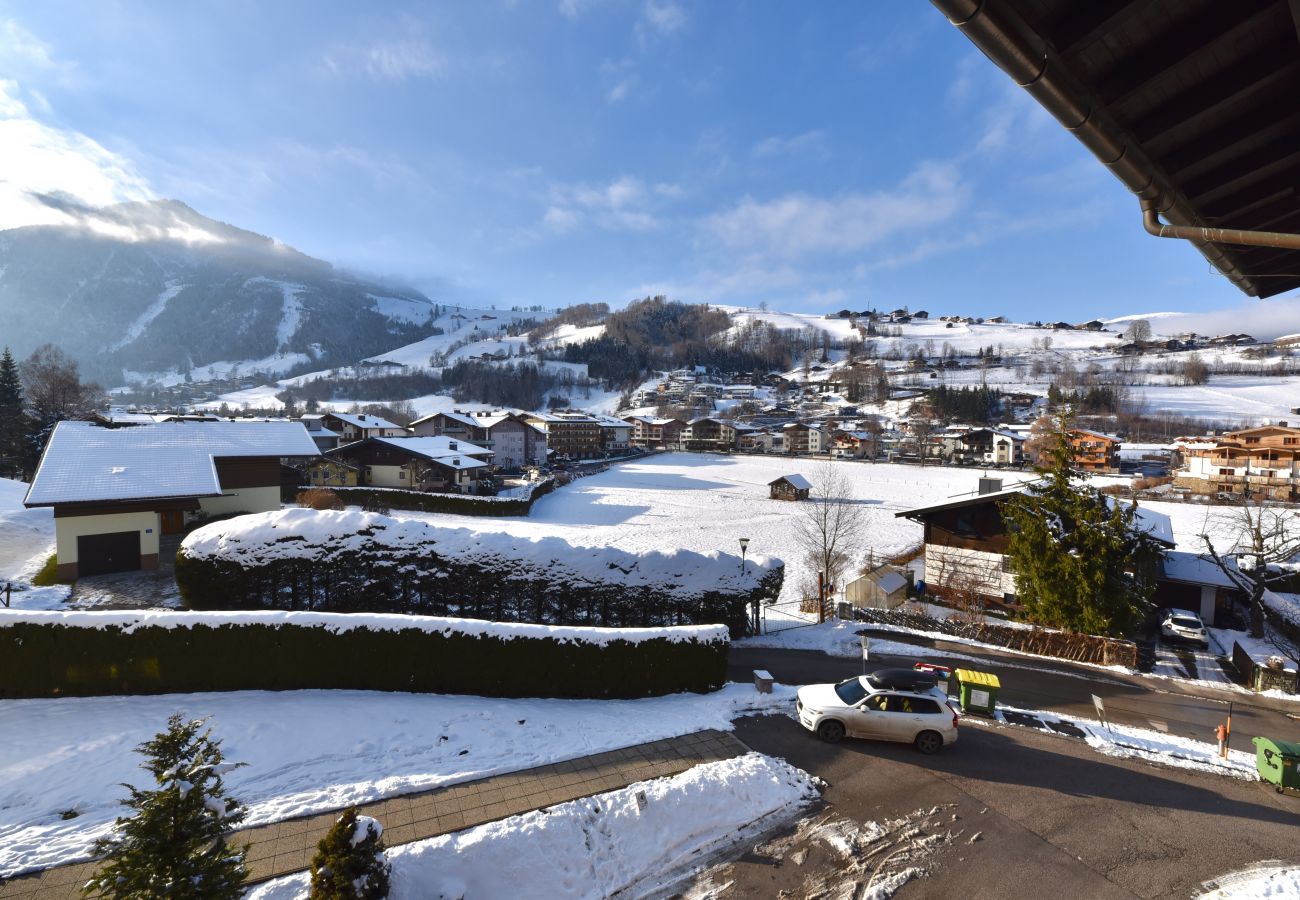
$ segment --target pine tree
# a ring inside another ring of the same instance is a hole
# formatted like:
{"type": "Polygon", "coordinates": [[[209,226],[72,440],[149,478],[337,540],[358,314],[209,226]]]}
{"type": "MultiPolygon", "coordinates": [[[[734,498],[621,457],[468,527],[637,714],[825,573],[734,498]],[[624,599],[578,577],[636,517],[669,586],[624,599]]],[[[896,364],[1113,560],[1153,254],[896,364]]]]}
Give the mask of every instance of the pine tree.
{"type": "Polygon", "coordinates": [[[24,400],[19,370],[7,345],[0,356],[0,475],[10,475],[18,469],[24,456],[24,438],[27,428],[25,419],[24,400]]]}
{"type": "Polygon", "coordinates": [[[310,900],[383,900],[389,892],[389,867],[383,856],[385,848],[382,839],[382,827],[378,821],[358,814],[358,810],[354,807],[346,809],[319,844],[311,865],[310,900]]]}
{"type": "Polygon", "coordinates": [[[1086,478],[1074,470],[1067,418],[1060,418],[1054,445],[1048,453],[1049,464],[1039,471],[1045,479],[1002,504],[1010,530],[1008,560],[1016,576],[1017,596],[1030,622],[1090,634],[1124,634],[1138,623],[1147,610],[1161,551],[1155,540],[1137,526],[1137,505],[1114,502],[1086,483],[1086,478]]]}
{"type": "Polygon", "coordinates": [[[226,795],[221,775],[238,766],[224,763],[219,742],[212,739],[203,719],[187,721],[177,712],[168,719],[168,728],[136,749],[148,758],[141,766],[153,776],[156,787],[148,790],[125,785],[131,796],[122,803],[135,811],[133,816],[117,819],[114,834],[95,842],[94,853],[106,857],[83,892],[110,898],[149,900],[184,897],[196,900],[236,900],[249,873],[245,863],[247,847],[229,848],[223,834],[242,821],[246,812],[236,800],[226,795]]]}

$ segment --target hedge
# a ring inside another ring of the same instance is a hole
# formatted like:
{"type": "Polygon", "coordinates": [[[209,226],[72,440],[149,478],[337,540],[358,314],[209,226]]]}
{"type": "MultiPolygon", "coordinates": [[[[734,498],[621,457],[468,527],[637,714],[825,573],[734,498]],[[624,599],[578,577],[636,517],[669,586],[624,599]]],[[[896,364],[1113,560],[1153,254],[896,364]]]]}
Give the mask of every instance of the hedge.
{"type": "Polygon", "coordinates": [[[536,484],[527,498],[505,498],[447,493],[431,493],[392,488],[350,487],[331,487],[345,503],[369,509],[395,509],[472,516],[528,516],[535,501],[555,490],[556,482],[552,477],[536,484]]]}
{"type": "Polygon", "coordinates": [[[461,617],[492,621],[623,628],[725,623],[734,638],[750,633],[749,607],[778,597],[785,574],[779,560],[752,560],[743,574],[731,566],[730,557],[682,552],[675,554],[634,554],[609,548],[574,547],[556,537],[522,542],[534,551],[534,558],[515,557],[506,536],[487,535],[369,514],[292,510],[244,518],[210,532],[196,532],[179,550],[174,574],[186,606],[199,610],[251,610],[260,609],[398,613],[461,617]],[[670,572],[688,573],[674,579],[670,572]]]}
{"type": "Polygon", "coordinates": [[[430,631],[424,628],[357,627],[342,630],[320,625],[257,622],[183,625],[70,625],[29,615],[0,617],[0,698],[252,690],[346,689],[464,694],[499,697],[630,698],[716,690],[725,682],[728,644],[721,629],[700,629],[699,637],[676,640],[670,631],[662,637],[586,641],[546,636],[542,627],[529,636],[430,631]]]}

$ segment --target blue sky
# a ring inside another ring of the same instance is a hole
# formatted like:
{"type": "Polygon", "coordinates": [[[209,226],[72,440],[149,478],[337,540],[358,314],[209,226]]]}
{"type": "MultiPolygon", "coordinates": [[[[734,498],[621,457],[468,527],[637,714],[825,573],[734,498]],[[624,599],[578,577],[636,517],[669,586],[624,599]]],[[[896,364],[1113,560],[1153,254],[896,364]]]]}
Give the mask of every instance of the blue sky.
{"type": "Polygon", "coordinates": [[[179,198],[206,215],[266,234],[337,264],[406,280],[436,297],[509,305],[629,300],[658,292],[683,300],[809,311],[898,306],[1030,320],[1251,305],[1184,243],[1151,239],[1141,229],[1136,201],[1097,162],[926,3],[799,3],[662,0],[492,0],[441,4],[248,2],[23,3],[0,0],[0,227],[28,224],[49,213],[25,201],[26,190],[62,190],[94,203],[153,196],[179,198]]]}

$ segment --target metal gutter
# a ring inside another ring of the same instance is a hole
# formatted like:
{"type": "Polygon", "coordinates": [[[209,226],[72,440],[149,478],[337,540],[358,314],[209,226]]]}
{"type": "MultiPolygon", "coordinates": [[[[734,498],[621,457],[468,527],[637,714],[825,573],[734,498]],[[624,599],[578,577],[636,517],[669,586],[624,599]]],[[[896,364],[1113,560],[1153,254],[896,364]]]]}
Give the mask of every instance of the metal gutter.
{"type": "Polygon", "coordinates": [[[1300,236],[1269,233],[1259,241],[1239,239],[1252,232],[1207,228],[1181,193],[1172,188],[1163,173],[1082,84],[1074,78],[1049,44],[1004,0],[930,0],[979,49],[1032,96],[1104,164],[1113,174],[1141,200],[1146,230],[1158,236],[1189,239],[1216,269],[1248,295],[1259,296],[1259,288],[1214,241],[1254,246],[1300,248],[1300,236]],[[1272,242],[1277,237],[1296,239],[1294,244],[1272,242]],[[1160,225],[1157,213],[1173,224],[1160,225]],[[1228,240],[1227,234],[1236,235],[1238,239],[1228,240]]]}

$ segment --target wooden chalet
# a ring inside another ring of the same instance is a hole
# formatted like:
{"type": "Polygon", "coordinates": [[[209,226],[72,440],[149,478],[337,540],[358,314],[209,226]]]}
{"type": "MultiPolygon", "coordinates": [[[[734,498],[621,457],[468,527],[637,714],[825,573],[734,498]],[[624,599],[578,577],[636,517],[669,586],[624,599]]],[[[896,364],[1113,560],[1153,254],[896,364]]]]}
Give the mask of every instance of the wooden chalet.
{"type": "Polygon", "coordinates": [[[770,499],[793,501],[801,501],[809,497],[813,485],[803,476],[796,473],[778,478],[769,483],[770,499]]]}

